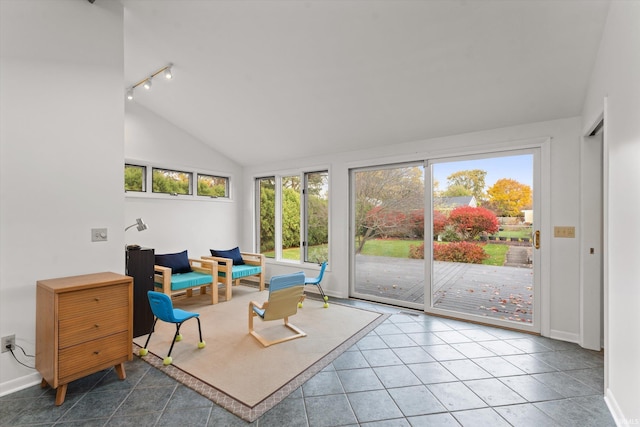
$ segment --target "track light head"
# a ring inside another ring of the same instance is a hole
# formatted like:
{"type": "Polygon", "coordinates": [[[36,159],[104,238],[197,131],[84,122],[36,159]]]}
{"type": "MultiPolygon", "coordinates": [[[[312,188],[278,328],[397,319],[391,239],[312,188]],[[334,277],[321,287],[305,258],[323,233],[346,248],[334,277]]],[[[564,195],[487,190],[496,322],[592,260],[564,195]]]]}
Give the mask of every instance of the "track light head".
{"type": "Polygon", "coordinates": [[[172,69],[172,65],[168,65],[164,71],[164,77],[169,80],[173,78],[172,69]]]}
{"type": "Polygon", "coordinates": [[[144,81],[143,86],[146,90],[150,90],[150,89],[152,86],[152,78],[150,77],[144,81]]]}
{"type": "Polygon", "coordinates": [[[129,88],[126,93],[126,99],[130,101],[132,101],[134,99],[133,88],[129,88]]]}

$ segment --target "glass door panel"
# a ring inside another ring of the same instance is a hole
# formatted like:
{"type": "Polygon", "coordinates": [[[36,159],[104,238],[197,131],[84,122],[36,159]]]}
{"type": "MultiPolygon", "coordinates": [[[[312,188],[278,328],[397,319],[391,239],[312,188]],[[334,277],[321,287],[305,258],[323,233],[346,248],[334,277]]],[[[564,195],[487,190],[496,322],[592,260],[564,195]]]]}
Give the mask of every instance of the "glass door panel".
{"type": "Polygon", "coordinates": [[[429,312],[523,329],[535,329],[536,294],[540,291],[536,281],[536,270],[532,234],[535,230],[534,171],[536,150],[521,151],[471,158],[446,159],[429,162],[431,177],[431,236],[433,244],[429,251],[429,288],[430,301],[424,309],[429,312]]]}
{"type": "Polygon", "coordinates": [[[422,162],[374,168],[351,170],[352,202],[352,254],[353,276],[351,294],[356,297],[412,308],[423,309],[425,284],[424,277],[424,208],[425,204],[424,169],[422,162]]]}

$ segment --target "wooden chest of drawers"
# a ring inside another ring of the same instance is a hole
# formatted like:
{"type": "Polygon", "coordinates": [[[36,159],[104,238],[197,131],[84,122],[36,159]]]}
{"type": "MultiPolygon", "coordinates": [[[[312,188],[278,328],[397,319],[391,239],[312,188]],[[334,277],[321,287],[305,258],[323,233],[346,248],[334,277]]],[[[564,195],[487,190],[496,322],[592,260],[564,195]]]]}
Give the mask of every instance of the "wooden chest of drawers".
{"type": "Polygon", "coordinates": [[[114,366],[120,379],[126,378],[123,362],[132,359],[133,287],[132,277],[107,272],[37,281],[36,312],[36,368],[43,377],[42,386],[49,385],[56,390],[56,405],[61,405],[64,401],[68,383],[101,370],[114,366]]]}

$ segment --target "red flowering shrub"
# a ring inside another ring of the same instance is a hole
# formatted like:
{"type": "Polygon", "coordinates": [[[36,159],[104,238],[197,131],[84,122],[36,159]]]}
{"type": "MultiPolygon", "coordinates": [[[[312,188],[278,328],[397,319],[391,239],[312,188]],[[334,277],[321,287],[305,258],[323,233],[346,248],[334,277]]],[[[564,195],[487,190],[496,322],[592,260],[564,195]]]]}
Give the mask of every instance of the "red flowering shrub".
{"type": "Polygon", "coordinates": [[[419,244],[421,245],[410,245],[409,250],[409,258],[414,259],[424,259],[424,243],[419,244]]]}
{"type": "Polygon", "coordinates": [[[461,241],[463,242],[441,243],[434,243],[434,259],[438,261],[456,262],[481,264],[483,260],[489,257],[485,252],[482,246],[471,242],[461,241]]]}
{"type": "Polygon", "coordinates": [[[448,219],[445,214],[437,210],[433,210],[433,235],[436,236],[444,231],[446,226],[448,222],[448,219]]]}
{"type": "Polygon", "coordinates": [[[461,206],[454,209],[449,216],[449,223],[454,226],[456,230],[463,238],[463,240],[473,240],[483,232],[490,234],[497,232],[499,228],[499,223],[495,213],[485,208],[479,207],[461,206]]]}

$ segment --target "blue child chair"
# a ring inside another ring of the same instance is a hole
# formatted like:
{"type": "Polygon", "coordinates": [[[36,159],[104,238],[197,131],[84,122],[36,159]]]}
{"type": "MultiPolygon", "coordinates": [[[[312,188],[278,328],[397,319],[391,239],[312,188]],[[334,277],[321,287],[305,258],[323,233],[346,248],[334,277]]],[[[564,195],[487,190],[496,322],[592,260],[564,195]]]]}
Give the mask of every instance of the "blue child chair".
{"type": "Polygon", "coordinates": [[[182,339],[180,332],[181,324],[194,317],[198,323],[199,340],[198,347],[200,349],[204,348],[206,344],[202,338],[201,328],[199,314],[194,312],[189,312],[181,309],[173,308],[171,299],[168,294],[152,291],[148,291],[148,297],[151,308],[155,318],[150,332],[143,348],[139,350],[139,356],[145,356],[149,353],[147,347],[155,328],[156,323],[159,319],[168,323],[174,323],[176,326],[176,331],[167,356],[163,360],[163,365],[170,365],[172,362],[171,354],[174,344],[182,339]]]}
{"type": "MultiPolygon", "coordinates": [[[[305,277],[305,285],[316,285],[322,298],[324,302],[324,308],[328,308],[329,304],[328,303],[328,296],[326,296],[320,284],[323,278],[324,273],[327,265],[326,261],[321,264],[320,272],[317,277],[305,277]]],[[[302,308],[303,304],[301,301],[298,305],[299,308],[302,308]]]]}

